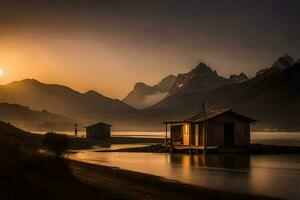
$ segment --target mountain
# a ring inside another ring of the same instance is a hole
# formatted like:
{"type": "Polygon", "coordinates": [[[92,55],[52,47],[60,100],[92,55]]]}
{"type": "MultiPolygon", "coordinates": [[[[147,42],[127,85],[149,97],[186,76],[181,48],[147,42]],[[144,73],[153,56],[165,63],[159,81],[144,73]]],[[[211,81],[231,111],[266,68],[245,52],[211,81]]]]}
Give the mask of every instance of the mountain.
{"type": "Polygon", "coordinates": [[[28,107],[21,106],[16,104],[0,103],[0,120],[13,124],[21,128],[29,130],[44,131],[58,131],[69,130],[73,128],[76,121],[66,117],[59,115],[51,113],[45,110],[41,111],[30,110],[28,107]]]}
{"type": "Polygon", "coordinates": [[[240,76],[235,75],[228,79],[224,77],[218,75],[216,71],[213,71],[210,67],[203,63],[201,63],[189,72],[184,74],[180,74],[176,77],[172,75],[165,78],[158,84],[153,86],[149,86],[141,82],[137,83],[134,87],[133,91],[128,94],[122,101],[136,108],[142,109],[156,104],[157,103],[175,95],[180,95],[184,93],[202,92],[203,93],[226,85],[231,84],[238,82],[246,81],[249,79],[243,74],[238,75],[240,76]]]}
{"type": "Polygon", "coordinates": [[[227,85],[232,83],[232,81],[218,75],[216,71],[213,71],[210,67],[203,63],[201,63],[197,66],[191,71],[187,73],[183,74],[179,74],[176,79],[174,84],[169,93],[169,97],[170,96],[177,94],[189,93],[198,92],[203,93],[211,90],[217,88],[227,85]]]}
{"type": "Polygon", "coordinates": [[[175,76],[171,75],[169,75],[161,80],[159,83],[153,86],[146,85],[145,83],[141,82],[135,84],[133,91],[130,92],[123,100],[125,103],[139,109],[147,107],[152,105],[160,101],[166,97],[169,93],[170,90],[173,85],[176,78],[175,76]]]}
{"type": "Polygon", "coordinates": [[[240,83],[249,81],[249,78],[243,73],[238,74],[240,75],[231,75],[229,79],[235,83],[240,83]]]}
{"type": "MultiPolygon", "coordinates": [[[[202,111],[201,103],[205,101],[206,109],[229,107],[258,121],[252,130],[300,130],[300,62],[295,62],[290,56],[286,55],[277,59],[271,66],[259,71],[255,77],[250,79],[243,73],[226,78],[219,75],[205,64],[201,63],[188,73],[165,77],[158,85],[150,86],[143,83],[137,83],[131,93],[122,101],[106,97],[95,91],[89,91],[85,93],[81,93],[65,86],[52,84],[45,84],[33,79],[27,79],[0,86],[0,102],[6,102],[23,105],[35,110],[44,110],[66,116],[86,124],[102,121],[113,124],[115,130],[159,130],[163,128],[162,121],[183,119],[202,111]],[[129,105],[145,109],[137,110],[129,105]]],[[[36,111],[44,119],[51,118],[58,118],[50,113],[36,111]]],[[[27,121],[22,114],[19,121],[27,121]]],[[[38,118],[36,124],[43,119],[38,118]]],[[[2,116],[10,115],[4,112],[2,116]]],[[[59,121],[68,121],[66,118],[59,121]]]]}
{"type": "Polygon", "coordinates": [[[52,112],[71,117],[74,119],[79,120],[86,124],[101,121],[105,121],[109,123],[115,123],[124,120],[137,111],[135,109],[119,100],[108,98],[94,91],[89,91],[85,93],[81,93],[65,86],[54,84],[45,84],[33,79],[26,79],[21,81],[13,82],[9,84],[0,86],[0,102],[6,102],[24,105],[36,110],[48,110],[52,112]]]}
{"type": "Polygon", "coordinates": [[[256,78],[268,76],[274,73],[275,73],[288,69],[293,65],[295,64],[295,63],[292,57],[286,54],[282,57],[278,58],[274,64],[271,67],[263,69],[258,71],[256,75],[256,78]]]}
{"type": "Polygon", "coordinates": [[[154,87],[158,90],[162,92],[169,92],[172,87],[173,86],[176,79],[176,76],[172,75],[170,75],[164,78],[156,85],[154,87]]]}
{"type": "MultiPolygon", "coordinates": [[[[184,99],[187,96],[191,96],[192,99],[194,95],[195,96],[202,96],[205,94],[218,88],[221,88],[225,86],[235,84],[241,81],[242,77],[244,83],[248,78],[243,74],[238,76],[234,75],[229,79],[218,75],[216,71],[213,71],[210,67],[203,63],[201,63],[189,72],[184,74],[179,74],[176,79],[170,91],[168,96],[164,99],[156,104],[145,109],[147,111],[151,112],[154,110],[158,110],[162,109],[164,113],[168,113],[172,115],[173,111],[173,107],[184,107],[185,105],[189,105],[189,100],[184,99]],[[169,107],[172,107],[172,109],[168,110],[169,107]]],[[[202,103],[197,102],[197,105],[202,103]]]]}
{"type": "MultiPolygon", "coordinates": [[[[252,126],[257,130],[270,130],[274,129],[293,130],[300,130],[300,68],[299,63],[293,64],[289,56],[285,56],[279,58],[272,66],[266,69],[263,75],[259,74],[251,80],[227,84],[226,81],[224,85],[217,88],[203,91],[200,87],[197,89],[192,89],[188,88],[188,92],[183,90],[169,96],[160,102],[144,110],[144,114],[148,120],[158,124],[160,122],[164,120],[169,120],[182,119],[196,113],[201,112],[201,102],[205,102],[207,109],[212,108],[229,107],[235,110],[258,120],[256,126],[252,126]]],[[[210,69],[204,68],[205,73],[212,73],[210,69]]]]}

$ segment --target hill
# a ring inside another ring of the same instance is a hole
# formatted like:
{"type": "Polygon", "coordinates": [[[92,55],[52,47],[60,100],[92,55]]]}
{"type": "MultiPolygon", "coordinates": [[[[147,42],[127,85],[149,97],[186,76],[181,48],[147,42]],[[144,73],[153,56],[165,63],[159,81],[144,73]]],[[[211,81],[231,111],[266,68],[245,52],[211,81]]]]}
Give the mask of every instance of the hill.
{"type": "Polygon", "coordinates": [[[94,91],[89,91],[85,93],[81,93],[63,85],[51,84],[46,84],[33,79],[25,79],[25,80],[13,82],[9,84],[0,86],[0,102],[7,102],[30,107],[31,109],[42,110],[48,110],[51,112],[66,116],[69,116],[78,121],[81,121],[86,124],[100,121],[104,121],[114,124],[127,118],[135,113],[137,110],[119,100],[106,97],[94,91]]]}
{"type": "Polygon", "coordinates": [[[3,121],[8,122],[17,126],[21,128],[33,131],[54,131],[73,130],[74,124],[79,122],[74,120],[67,117],[51,113],[46,110],[38,111],[29,109],[28,107],[21,106],[21,105],[5,103],[0,103],[0,120],[3,121]]]}

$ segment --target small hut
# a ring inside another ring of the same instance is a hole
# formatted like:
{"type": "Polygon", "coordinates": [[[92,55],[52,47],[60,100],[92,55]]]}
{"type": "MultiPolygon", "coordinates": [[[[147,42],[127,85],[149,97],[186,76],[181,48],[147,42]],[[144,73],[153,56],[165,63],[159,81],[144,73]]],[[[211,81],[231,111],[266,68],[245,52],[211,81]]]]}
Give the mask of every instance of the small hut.
{"type": "Polygon", "coordinates": [[[111,135],[110,130],[112,126],[109,124],[101,122],[98,123],[90,126],[87,126],[86,129],[86,137],[89,138],[101,140],[105,140],[110,139],[111,135]]]}
{"type": "Polygon", "coordinates": [[[221,146],[248,146],[250,143],[250,123],[253,123],[255,120],[237,113],[229,109],[221,109],[217,110],[210,110],[193,116],[187,119],[180,121],[168,121],[163,123],[166,125],[166,140],[167,142],[167,137],[168,126],[169,124],[171,129],[170,134],[170,143],[173,147],[190,148],[196,149],[217,148],[221,146]]]}

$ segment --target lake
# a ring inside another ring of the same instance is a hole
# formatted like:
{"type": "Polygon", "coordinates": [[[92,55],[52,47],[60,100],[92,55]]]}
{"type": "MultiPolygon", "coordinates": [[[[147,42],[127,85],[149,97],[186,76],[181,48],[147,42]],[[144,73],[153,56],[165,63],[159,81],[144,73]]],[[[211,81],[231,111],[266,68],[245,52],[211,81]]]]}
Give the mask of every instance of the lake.
{"type": "Polygon", "coordinates": [[[233,192],[238,192],[264,195],[288,199],[300,199],[300,155],[247,155],[194,155],[172,154],[144,153],[129,153],[107,152],[99,152],[83,151],[79,153],[71,155],[71,159],[73,159],[89,163],[115,167],[160,176],[172,180],[209,188],[233,192]]]}
{"type": "MultiPolygon", "coordinates": [[[[94,152],[94,150],[85,150],[73,155],[69,158],[89,163],[117,167],[128,170],[151,174],[163,177],[172,180],[209,188],[233,192],[238,192],[264,195],[288,199],[300,199],[300,155],[205,155],[162,154],[152,153],[128,153],[106,152],[94,152]]],[[[300,132],[251,132],[251,143],[294,146],[300,146],[300,132]]],[[[132,137],[161,138],[165,138],[165,132],[112,132],[112,137],[132,137]]],[[[123,145],[117,144],[113,144],[109,147],[103,147],[102,150],[109,149],[115,149],[144,146],[148,144],[127,144],[123,145]]],[[[86,132],[79,132],[78,136],[84,137],[86,132]]],[[[65,134],[74,135],[74,132],[64,132],[65,134]]]]}
{"type": "MultiPolygon", "coordinates": [[[[142,153],[93,152],[93,150],[87,150],[71,155],[71,159],[96,164],[117,167],[124,169],[161,176],[168,179],[204,187],[233,192],[251,193],[290,199],[300,199],[300,155],[226,155],[194,155],[172,154],[142,153]]],[[[300,132],[251,132],[251,143],[295,146],[300,146],[300,132]]],[[[165,132],[112,132],[112,136],[137,137],[152,137],[165,138],[165,132]]],[[[124,146],[116,144],[114,144],[109,148],[113,149],[133,147],[137,147],[136,145],[128,144],[124,146]]],[[[82,132],[82,136],[86,133],[82,132]]],[[[145,144],[137,144],[140,145],[147,145],[145,144]]]]}
{"type": "MultiPolygon", "coordinates": [[[[300,132],[251,132],[251,143],[269,144],[276,145],[296,146],[300,146],[300,132]]],[[[113,131],[112,134],[113,137],[137,137],[156,138],[164,138],[165,136],[165,132],[119,132],[113,131]]],[[[85,132],[78,132],[78,136],[81,137],[85,137],[85,132]]],[[[70,135],[74,135],[74,132],[61,132],[70,135]]],[[[44,134],[44,132],[35,132],[37,133],[44,134]]]]}

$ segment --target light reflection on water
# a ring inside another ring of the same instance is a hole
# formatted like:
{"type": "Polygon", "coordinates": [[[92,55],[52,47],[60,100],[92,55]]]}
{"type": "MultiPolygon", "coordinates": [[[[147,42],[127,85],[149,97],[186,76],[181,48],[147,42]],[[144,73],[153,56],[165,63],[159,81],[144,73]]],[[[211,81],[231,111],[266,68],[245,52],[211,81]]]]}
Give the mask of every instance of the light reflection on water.
{"type": "Polygon", "coordinates": [[[221,190],[236,192],[259,194],[291,199],[299,199],[300,193],[300,155],[226,155],[194,155],[172,154],[142,153],[136,153],[82,152],[77,154],[72,155],[72,159],[80,160],[85,162],[102,165],[118,167],[129,170],[152,174],[174,180],[205,187],[221,190]]]}
{"type": "MultiPolygon", "coordinates": [[[[251,135],[251,143],[267,144],[276,145],[296,146],[300,146],[300,132],[252,132],[251,135]]],[[[130,131],[132,132],[112,132],[112,136],[123,137],[133,137],[152,138],[164,138],[165,136],[165,132],[134,132],[130,131]]],[[[78,132],[78,136],[81,137],[85,137],[85,132],[78,132]]],[[[74,132],[61,132],[70,135],[74,135],[74,132]]],[[[35,132],[37,133],[44,134],[44,132],[35,132]]]]}
{"type": "Polygon", "coordinates": [[[71,152],[79,152],[86,151],[84,152],[93,151],[100,151],[115,150],[131,148],[136,148],[145,147],[150,145],[154,145],[151,143],[138,143],[134,144],[111,144],[97,145],[95,146],[90,149],[78,150],[71,150],[71,152]]]}

